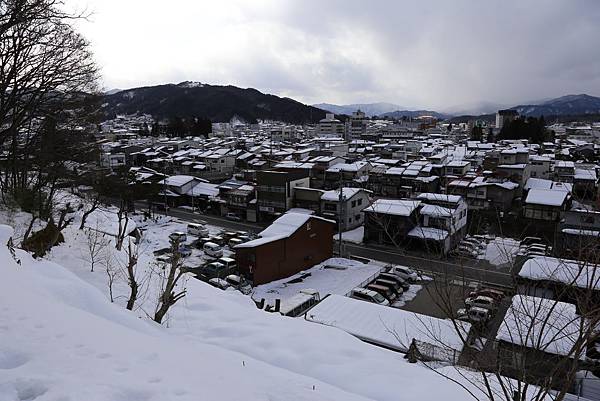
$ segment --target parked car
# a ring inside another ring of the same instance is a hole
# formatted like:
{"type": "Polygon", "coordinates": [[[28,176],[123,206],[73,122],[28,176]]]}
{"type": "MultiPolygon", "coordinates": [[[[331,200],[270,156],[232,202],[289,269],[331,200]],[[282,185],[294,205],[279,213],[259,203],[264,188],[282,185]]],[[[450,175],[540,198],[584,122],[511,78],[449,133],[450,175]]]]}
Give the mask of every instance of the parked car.
{"type": "Polygon", "coordinates": [[[388,300],[378,292],[370,290],[363,288],[354,288],[351,293],[350,297],[352,298],[361,300],[378,304],[385,306],[389,306],[390,304],[388,300]]]}
{"type": "Polygon", "coordinates": [[[208,280],[208,282],[209,284],[217,288],[224,290],[232,286],[225,280],[220,278],[212,278],[208,280]]]}
{"type": "Polygon", "coordinates": [[[205,254],[211,257],[218,258],[222,257],[223,255],[223,251],[220,245],[217,244],[212,242],[208,242],[203,245],[203,250],[205,254]]]}
{"type": "Polygon", "coordinates": [[[186,233],[178,231],[171,233],[169,236],[170,241],[174,242],[177,241],[181,244],[187,241],[187,237],[186,233]]]}
{"type": "Polygon", "coordinates": [[[467,309],[465,308],[459,309],[457,312],[457,319],[471,322],[476,323],[486,323],[490,319],[491,315],[489,310],[484,308],[476,307],[472,307],[467,309]]]}
{"type": "Polygon", "coordinates": [[[475,248],[484,248],[487,246],[474,238],[466,238],[461,241],[461,244],[465,244],[473,246],[475,248]]]}
{"type": "Polygon", "coordinates": [[[366,287],[367,289],[378,292],[385,297],[388,301],[392,302],[396,297],[396,293],[388,287],[376,284],[368,284],[366,287]]]}
{"type": "Polygon", "coordinates": [[[242,220],[237,214],[230,212],[225,215],[226,220],[227,219],[233,221],[240,221],[242,220]]]}
{"type": "Polygon", "coordinates": [[[187,227],[187,230],[188,234],[198,237],[207,237],[209,236],[209,232],[207,228],[203,225],[198,223],[189,223],[187,227]]]}
{"type": "Polygon", "coordinates": [[[211,238],[209,237],[203,237],[199,238],[195,241],[193,243],[194,246],[199,249],[202,249],[203,245],[207,242],[211,242],[211,238]]]}
{"type": "Polygon", "coordinates": [[[389,273],[393,274],[399,277],[404,280],[412,282],[416,281],[418,279],[418,275],[414,270],[410,268],[405,266],[401,266],[397,265],[398,266],[394,266],[390,269],[389,273]]]}
{"type": "Polygon", "coordinates": [[[217,262],[210,262],[212,263],[207,263],[203,265],[198,269],[200,278],[206,279],[215,278],[221,278],[225,276],[229,272],[226,268],[224,264],[217,262]]]}
{"type": "Polygon", "coordinates": [[[221,236],[211,236],[209,241],[217,244],[221,246],[224,246],[226,243],[225,239],[221,236]]]}
{"type": "Polygon", "coordinates": [[[495,311],[497,308],[497,302],[493,298],[479,295],[481,296],[470,297],[465,300],[465,304],[470,307],[478,307],[490,310],[491,311],[495,311]]]}
{"type": "Polygon", "coordinates": [[[237,238],[232,238],[228,241],[228,245],[230,249],[232,249],[237,245],[239,245],[243,243],[243,241],[237,238]]]}
{"type": "Polygon", "coordinates": [[[183,246],[180,245],[178,251],[181,257],[187,257],[191,256],[192,252],[191,248],[187,246],[183,245],[183,246]]]}
{"type": "Polygon", "coordinates": [[[503,291],[490,288],[483,288],[472,292],[470,292],[469,296],[470,298],[474,298],[478,296],[483,296],[492,298],[497,302],[501,301],[504,297],[505,295],[503,291]]]}
{"type": "Polygon", "coordinates": [[[244,235],[238,235],[237,239],[239,239],[242,243],[249,242],[251,240],[250,236],[244,235]]]}
{"type": "Polygon", "coordinates": [[[230,240],[232,238],[236,237],[236,232],[228,231],[225,231],[221,232],[221,235],[224,239],[226,241],[230,240]]]}
{"type": "Polygon", "coordinates": [[[373,283],[373,284],[380,285],[386,287],[394,292],[395,296],[395,298],[397,298],[402,295],[404,291],[400,284],[397,281],[384,278],[377,278],[373,283]]]}
{"type": "Polygon", "coordinates": [[[236,267],[237,266],[236,261],[235,259],[227,257],[221,257],[216,261],[224,265],[226,269],[231,269],[236,267]]]}
{"type": "Polygon", "coordinates": [[[225,279],[230,285],[244,294],[249,294],[252,292],[252,288],[250,284],[242,277],[237,275],[232,274],[227,276],[226,275],[225,279]]]}
{"type": "Polygon", "coordinates": [[[381,278],[389,280],[393,280],[397,282],[402,289],[403,291],[407,291],[410,287],[410,285],[408,281],[395,274],[389,273],[380,273],[378,277],[381,278]]]}
{"type": "Polygon", "coordinates": [[[520,243],[522,245],[528,245],[534,243],[543,243],[543,240],[539,237],[533,237],[529,236],[522,239],[520,243]]]}
{"type": "Polygon", "coordinates": [[[479,249],[468,244],[459,244],[458,247],[451,251],[451,255],[455,256],[473,258],[477,258],[479,255],[479,249]]]}

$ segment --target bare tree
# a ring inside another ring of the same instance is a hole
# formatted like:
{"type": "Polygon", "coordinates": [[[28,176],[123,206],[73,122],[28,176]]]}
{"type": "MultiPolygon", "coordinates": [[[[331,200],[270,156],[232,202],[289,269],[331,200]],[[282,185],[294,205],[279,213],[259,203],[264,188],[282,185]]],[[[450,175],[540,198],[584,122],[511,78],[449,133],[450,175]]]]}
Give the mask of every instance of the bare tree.
{"type": "Polygon", "coordinates": [[[138,298],[139,284],[136,274],[138,259],[138,246],[136,245],[132,246],[132,242],[133,241],[129,240],[126,252],[127,257],[126,268],[125,268],[127,280],[128,285],[130,289],[130,293],[127,302],[126,309],[133,310],[134,305],[138,298]]]}
{"type": "Polygon", "coordinates": [[[86,236],[86,248],[87,252],[85,256],[90,265],[91,272],[94,272],[94,268],[96,264],[101,257],[103,252],[105,251],[109,243],[109,241],[105,238],[105,234],[99,231],[97,225],[95,229],[88,229],[85,234],[86,236]]]}
{"type": "MultiPolygon", "coordinates": [[[[578,370],[588,370],[593,366],[586,362],[586,349],[598,339],[597,327],[600,323],[600,308],[598,304],[600,285],[600,266],[584,260],[571,260],[546,257],[527,260],[522,267],[517,264],[518,277],[509,287],[504,289],[507,296],[500,301],[494,320],[474,321],[468,337],[462,336],[463,351],[457,367],[441,371],[434,365],[425,364],[437,373],[449,378],[465,388],[472,398],[479,400],[532,400],[539,401],[549,398],[560,401],[573,390],[578,370]]],[[[456,275],[437,276],[433,283],[427,287],[433,301],[453,323],[459,334],[464,316],[459,316],[457,311],[463,300],[473,289],[457,283],[456,275]]],[[[432,341],[443,343],[442,339],[429,332],[432,341]]]]}
{"type": "Polygon", "coordinates": [[[128,213],[125,207],[125,203],[122,201],[120,207],[117,213],[118,221],[118,228],[116,240],[116,249],[120,251],[122,247],[123,242],[128,233],[127,231],[129,222],[128,213]]]}
{"type": "Polygon", "coordinates": [[[92,198],[90,203],[88,209],[83,212],[81,218],[79,229],[82,230],[84,229],[86,221],[90,214],[91,214],[96,210],[97,210],[101,203],[100,201],[100,197],[98,195],[94,195],[92,198]]]}
{"type": "Polygon", "coordinates": [[[107,281],[110,299],[111,303],[114,302],[114,284],[117,279],[119,275],[119,269],[116,269],[114,265],[114,258],[112,252],[112,248],[107,247],[102,261],[104,265],[107,276],[107,281]]]}
{"type": "Polygon", "coordinates": [[[162,265],[161,280],[161,284],[158,304],[157,304],[153,320],[158,323],[162,322],[169,309],[185,296],[187,291],[184,284],[182,288],[178,288],[178,284],[181,287],[180,281],[184,275],[182,268],[182,259],[179,246],[179,240],[174,240],[171,244],[171,252],[169,262],[162,265]]]}

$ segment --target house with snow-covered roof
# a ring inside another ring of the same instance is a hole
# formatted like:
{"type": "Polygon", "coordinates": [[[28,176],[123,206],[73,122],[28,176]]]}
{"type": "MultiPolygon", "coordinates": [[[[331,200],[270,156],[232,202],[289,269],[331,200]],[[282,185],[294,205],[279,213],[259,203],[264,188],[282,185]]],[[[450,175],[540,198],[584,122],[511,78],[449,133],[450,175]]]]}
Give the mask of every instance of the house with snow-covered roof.
{"type": "Polygon", "coordinates": [[[256,285],[261,284],[288,277],[332,257],[333,251],[333,238],[335,222],[324,218],[304,213],[289,212],[284,214],[259,234],[260,238],[235,246],[237,265],[241,273],[256,285]]]}
{"type": "Polygon", "coordinates": [[[575,305],[536,296],[516,294],[512,299],[512,303],[502,321],[496,335],[498,366],[502,375],[528,381],[532,383],[551,380],[553,386],[568,386],[572,376],[568,373],[577,367],[582,368],[581,363],[585,358],[585,351],[586,345],[580,345],[585,324],[582,317],[578,315],[575,305]]]}
{"type": "Polygon", "coordinates": [[[422,202],[418,200],[390,199],[378,199],[372,204],[363,210],[365,223],[364,236],[364,242],[373,242],[398,246],[405,243],[409,232],[418,224],[418,209],[422,202]]]}
{"type": "Polygon", "coordinates": [[[369,206],[370,202],[369,199],[371,192],[362,188],[343,187],[340,192],[340,189],[325,191],[321,197],[321,215],[326,218],[337,221],[342,231],[350,230],[362,225],[364,221],[363,209],[369,206]]]}

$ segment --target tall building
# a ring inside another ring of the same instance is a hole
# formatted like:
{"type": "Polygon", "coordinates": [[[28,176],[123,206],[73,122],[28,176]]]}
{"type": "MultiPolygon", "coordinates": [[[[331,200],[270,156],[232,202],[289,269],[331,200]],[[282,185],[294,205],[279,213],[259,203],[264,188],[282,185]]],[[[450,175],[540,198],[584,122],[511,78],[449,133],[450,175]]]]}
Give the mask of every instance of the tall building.
{"type": "Polygon", "coordinates": [[[512,121],[518,117],[518,112],[515,110],[505,109],[507,110],[499,110],[496,114],[496,127],[498,130],[502,128],[506,123],[512,121]]]}
{"type": "Polygon", "coordinates": [[[360,139],[361,135],[366,134],[367,128],[367,122],[365,113],[360,110],[354,111],[348,121],[346,129],[347,139],[360,139]]]}
{"type": "Polygon", "coordinates": [[[319,122],[318,127],[318,136],[322,136],[343,137],[345,130],[345,126],[340,120],[336,119],[333,113],[326,113],[326,117],[319,122]]]}

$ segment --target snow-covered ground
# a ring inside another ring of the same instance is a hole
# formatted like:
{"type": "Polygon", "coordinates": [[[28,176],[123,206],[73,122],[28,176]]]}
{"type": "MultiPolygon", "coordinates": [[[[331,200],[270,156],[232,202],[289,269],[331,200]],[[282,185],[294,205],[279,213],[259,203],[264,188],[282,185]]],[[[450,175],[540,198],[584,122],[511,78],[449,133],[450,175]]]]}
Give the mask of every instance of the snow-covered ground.
{"type": "MultiPolygon", "coordinates": [[[[362,243],[364,235],[364,226],[360,226],[352,230],[347,231],[342,233],[342,240],[344,241],[353,243],[358,244],[362,243]]],[[[336,234],[333,236],[334,240],[338,240],[340,235],[336,234]]]]}
{"type": "Polygon", "coordinates": [[[285,300],[291,298],[303,289],[313,289],[319,292],[321,297],[330,294],[344,295],[374,276],[384,268],[385,264],[377,262],[372,262],[368,264],[353,260],[340,258],[332,258],[305,271],[287,278],[258,286],[254,289],[252,297],[257,301],[263,298],[270,304],[274,304],[275,299],[285,300]]]}
{"type": "MultiPolygon", "coordinates": [[[[115,286],[115,304],[109,301],[105,260],[92,272],[85,256],[86,230],[78,230],[78,216],[64,232],[66,242],[54,248],[45,259],[36,260],[18,248],[12,256],[6,245],[10,236],[17,237],[9,227],[0,225],[0,401],[32,400],[147,401],[180,400],[367,400],[428,399],[463,400],[469,397],[459,386],[420,364],[408,364],[401,354],[369,345],[338,329],[258,310],[250,298],[235,291],[221,291],[197,280],[186,280],[187,295],[173,309],[165,325],[160,326],[148,319],[156,294],[154,278],[143,276],[154,262],[153,248],[167,246],[167,234],[178,229],[176,221],[145,222],[136,217],[137,226],[146,229],[139,250],[139,275],[146,278],[140,306],[132,312],[122,308],[128,285],[121,278],[115,286]]],[[[14,222],[22,236],[28,221],[27,215],[22,213],[0,213],[0,220],[14,222]]],[[[107,252],[115,266],[124,261],[125,251],[115,251],[113,240],[108,237],[107,252]]],[[[331,261],[335,265],[347,264],[343,261],[331,261]]]]}
{"type": "Polygon", "coordinates": [[[487,260],[491,264],[498,267],[506,267],[512,265],[516,254],[519,248],[519,241],[511,238],[497,237],[496,238],[488,242],[484,253],[478,258],[487,260]]]}

